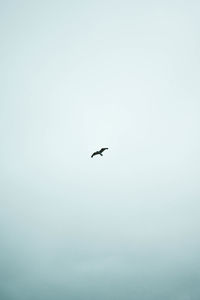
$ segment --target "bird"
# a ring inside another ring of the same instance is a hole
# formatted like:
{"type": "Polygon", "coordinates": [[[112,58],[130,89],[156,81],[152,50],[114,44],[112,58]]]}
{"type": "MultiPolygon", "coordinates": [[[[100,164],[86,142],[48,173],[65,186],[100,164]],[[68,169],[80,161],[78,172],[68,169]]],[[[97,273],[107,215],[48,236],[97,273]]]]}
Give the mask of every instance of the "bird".
{"type": "Polygon", "coordinates": [[[108,148],[102,148],[98,151],[94,152],[91,156],[92,159],[94,157],[92,156],[98,155],[98,154],[102,156],[103,156],[102,152],[106,150],[108,150],[108,148]]]}

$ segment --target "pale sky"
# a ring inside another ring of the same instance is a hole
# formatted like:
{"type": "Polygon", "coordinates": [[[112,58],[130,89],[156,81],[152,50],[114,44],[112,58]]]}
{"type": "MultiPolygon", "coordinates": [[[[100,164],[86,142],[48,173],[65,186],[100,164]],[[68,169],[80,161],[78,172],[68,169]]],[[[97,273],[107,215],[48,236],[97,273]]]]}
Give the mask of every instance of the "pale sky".
{"type": "Polygon", "coordinates": [[[200,221],[200,188],[199,184],[200,170],[199,154],[200,150],[199,131],[200,92],[199,88],[200,68],[200,1],[127,1],[66,1],[62,0],[52,1],[42,0],[10,1],[1,0],[0,5],[0,35],[1,39],[0,56],[1,69],[0,74],[1,85],[0,92],[0,183],[0,234],[1,240],[0,263],[0,300],[7,300],[154,300],[200,300],[200,239],[199,235],[200,221]],[[92,153],[102,147],[108,147],[103,156],[90,157],[92,153]]]}

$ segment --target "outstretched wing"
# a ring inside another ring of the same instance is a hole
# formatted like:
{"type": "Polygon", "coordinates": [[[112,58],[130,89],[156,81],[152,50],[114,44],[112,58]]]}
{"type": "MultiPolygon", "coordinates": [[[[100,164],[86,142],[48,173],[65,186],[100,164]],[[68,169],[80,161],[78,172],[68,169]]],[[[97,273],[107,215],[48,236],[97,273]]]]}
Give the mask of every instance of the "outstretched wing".
{"type": "Polygon", "coordinates": [[[91,158],[96,155],[100,153],[97,151],[98,152],[94,152],[91,156],[91,158]]]}
{"type": "Polygon", "coordinates": [[[109,148],[100,148],[102,149],[98,152],[101,153],[109,148]]]}

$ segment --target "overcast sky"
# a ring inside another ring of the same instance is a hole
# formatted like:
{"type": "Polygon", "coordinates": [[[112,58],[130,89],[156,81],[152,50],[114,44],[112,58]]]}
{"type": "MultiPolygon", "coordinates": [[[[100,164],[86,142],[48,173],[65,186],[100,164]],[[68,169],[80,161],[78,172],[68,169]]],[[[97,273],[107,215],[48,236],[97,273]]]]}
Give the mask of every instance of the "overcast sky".
{"type": "Polygon", "coordinates": [[[29,1],[1,0],[0,5],[0,34],[1,38],[0,57],[0,183],[0,300],[7,300],[156,300],[200,300],[200,239],[199,235],[200,221],[200,185],[199,135],[200,127],[200,92],[199,88],[200,68],[200,2],[192,0],[146,1],[91,0],[57,1],[41,0],[29,1]],[[102,147],[108,147],[103,156],[90,157],[92,153],[102,147]]]}

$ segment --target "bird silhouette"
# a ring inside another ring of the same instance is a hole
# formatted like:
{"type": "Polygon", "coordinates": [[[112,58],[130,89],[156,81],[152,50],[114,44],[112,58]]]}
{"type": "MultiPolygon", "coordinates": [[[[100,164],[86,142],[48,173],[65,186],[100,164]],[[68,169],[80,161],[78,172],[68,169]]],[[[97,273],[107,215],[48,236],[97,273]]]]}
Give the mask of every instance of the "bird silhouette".
{"type": "Polygon", "coordinates": [[[94,152],[91,156],[92,159],[94,157],[92,156],[99,155],[103,156],[102,152],[108,149],[109,148],[102,148],[98,151],[94,152]]]}

